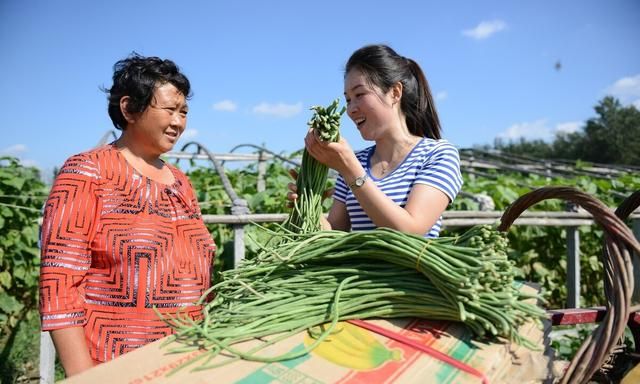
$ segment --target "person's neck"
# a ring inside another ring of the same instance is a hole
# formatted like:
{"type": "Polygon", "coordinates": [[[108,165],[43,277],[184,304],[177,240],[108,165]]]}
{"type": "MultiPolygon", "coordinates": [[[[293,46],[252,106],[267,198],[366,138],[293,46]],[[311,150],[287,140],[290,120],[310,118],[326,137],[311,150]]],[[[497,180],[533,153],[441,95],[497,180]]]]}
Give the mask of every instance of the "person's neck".
{"type": "Polygon", "coordinates": [[[163,168],[163,163],[157,154],[152,154],[145,150],[140,145],[136,145],[136,141],[134,140],[124,131],[122,135],[114,143],[117,149],[127,158],[135,163],[140,164],[159,169],[163,168]]]}
{"type": "Polygon", "coordinates": [[[400,158],[404,158],[409,151],[420,141],[420,137],[412,135],[408,131],[400,135],[390,137],[387,139],[376,141],[376,155],[378,159],[390,163],[396,162],[400,158]]]}

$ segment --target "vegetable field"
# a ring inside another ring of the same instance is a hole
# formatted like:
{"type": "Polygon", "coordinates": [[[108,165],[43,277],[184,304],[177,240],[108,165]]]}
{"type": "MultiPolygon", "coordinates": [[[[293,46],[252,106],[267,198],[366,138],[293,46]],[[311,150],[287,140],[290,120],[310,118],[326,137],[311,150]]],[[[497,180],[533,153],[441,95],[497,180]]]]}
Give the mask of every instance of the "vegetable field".
{"type": "MultiPolygon", "coordinates": [[[[38,222],[42,205],[48,191],[36,169],[22,165],[15,158],[1,158],[0,163],[0,344],[0,373],[2,382],[26,382],[38,375],[39,326],[37,313],[38,245],[38,222]]],[[[464,183],[463,192],[450,207],[450,211],[480,210],[490,200],[495,211],[502,211],[519,196],[538,187],[553,185],[570,185],[594,196],[610,207],[617,207],[624,198],[640,188],[640,171],[610,167],[603,171],[591,164],[529,161],[528,168],[512,160],[496,159],[478,152],[462,152],[464,183]],[[500,162],[504,167],[494,166],[500,162]]],[[[567,297],[566,229],[554,226],[515,226],[507,233],[510,247],[504,252],[515,264],[515,279],[540,283],[549,308],[564,308],[567,297]]],[[[287,183],[292,181],[287,171],[294,166],[283,158],[299,159],[300,152],[289,155],[281,155],[263,163],[249,162],[225,167],[224,175],[239,198],[245,200],[250,213],[288,213],[286,206],[287,183]]],[[[581,306],[601,305],[604,299],[602,268],[599,259],[603,241],[602,231],[595,226],[579,226],[580,250],[581,306]]],[[[223,180],[209,162],[177,160],[168,157],[187,172],[196,191],[204,214],[232,215],[233,201],[225,190],[223,180]]],[[[224,273],[233,262],[233,227],[222,224],[207,224],[219,248],[215,265],[215,274],[224,273]]],[[[245,257],[254,259],[259,254],[260,246],[269,236],[266,232],[250,225],[245,228],[245,257]]],[[[542,211],[565,211],[569,208],[562,201],[548,200],[533,208],[542,211]]],[[[469,228],[448,227],[446,221],[442,237],[461,233],[469,228]]],[[[331,202],[324,200],[325,211],[331,202]]],[[[264,224],[272,229],[275,224],[264,224]]]]}

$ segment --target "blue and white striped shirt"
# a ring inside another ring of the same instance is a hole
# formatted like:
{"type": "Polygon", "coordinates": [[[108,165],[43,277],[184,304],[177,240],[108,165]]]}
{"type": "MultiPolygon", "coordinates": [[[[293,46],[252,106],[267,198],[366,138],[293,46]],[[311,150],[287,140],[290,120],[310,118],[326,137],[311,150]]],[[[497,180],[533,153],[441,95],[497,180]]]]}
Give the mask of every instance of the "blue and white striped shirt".
{"type": "MultiPolygon", "coordinates": [[[[382,178],[372,177],[370,159],[375,150],[375,145],[367,148],[356,153],[357,158],[365,169],[369,177],[378,187],[382,191],[398,205],[404,207],[414,184],[422,184],[431,186],[445,193],[451,202],[456,196],[462,187],[462,177],[460,171],[460,163],[458,151],[453,145],[444,139],[438,140],[423,138],[394,170],[382,178]]],[[[352,230],[369,230],[377,228],[361,207],[354,195],[345,182],[342,176],[337,177],[333,198],[345,204],[350,218],[352,230]]],[[[424,237],[438,237],[442,223],[442,217],[440,216],[434,226],[426,233],[424,237]]]]}

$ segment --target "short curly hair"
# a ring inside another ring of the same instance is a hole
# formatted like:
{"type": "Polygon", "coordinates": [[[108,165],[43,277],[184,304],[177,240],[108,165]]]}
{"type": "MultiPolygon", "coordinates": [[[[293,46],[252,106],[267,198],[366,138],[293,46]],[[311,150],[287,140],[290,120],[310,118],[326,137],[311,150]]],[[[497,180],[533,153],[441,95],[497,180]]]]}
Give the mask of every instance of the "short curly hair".
{"type": "Polygon", "coordinates": [[[191,96],[190,82],[173,61],[154,57],[145,57],[133,52],[130,56],[114,64],[113,83],[111,89],[103,89],[108,96],[108,113],[115,128],[122,130],[126,129],[127,122],[120,108],[120,101],[122,97],[129,96],[129,102],[126,109],[130,113],[139,113],[144,111],[150,104],[157,86],[169,83],[175,86],[188,100],[191,96]]]}

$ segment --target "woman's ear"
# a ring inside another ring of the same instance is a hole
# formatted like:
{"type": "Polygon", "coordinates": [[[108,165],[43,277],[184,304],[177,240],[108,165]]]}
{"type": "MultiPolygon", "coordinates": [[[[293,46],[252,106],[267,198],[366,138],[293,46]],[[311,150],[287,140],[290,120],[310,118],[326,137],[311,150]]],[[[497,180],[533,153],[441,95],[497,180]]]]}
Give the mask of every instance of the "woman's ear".
{"type": "Polygon", "coordinates": [[[402,96],[403,92],[403,84],[400,82],[396,82],[391,88],[391,95],[393,103],[394,104],[398,103],[400,100],[402,96]]]}
{"type": "Polygon", "coordinates": [[[123,116],[127,122],[129,124],[134,123],[135,119],[134,114],[128,112],[128,105],[130,98],[129,96],[123,96],[120,100],[120,109],[123,116]]]}

